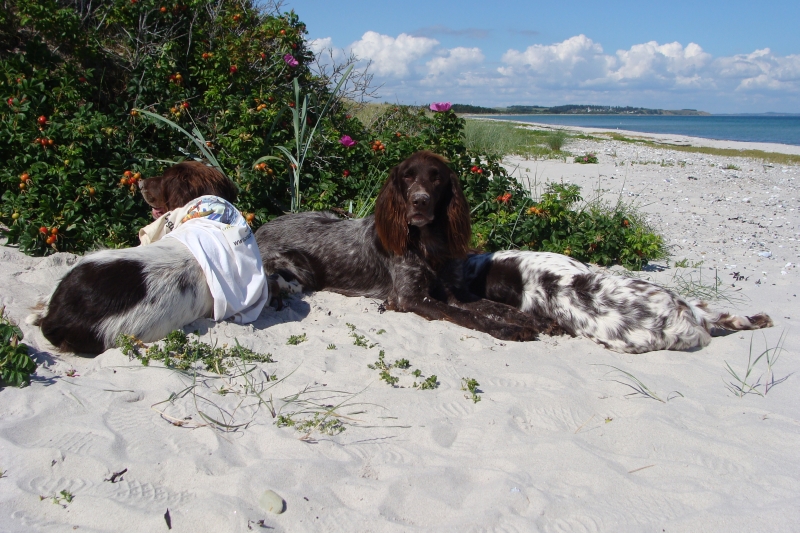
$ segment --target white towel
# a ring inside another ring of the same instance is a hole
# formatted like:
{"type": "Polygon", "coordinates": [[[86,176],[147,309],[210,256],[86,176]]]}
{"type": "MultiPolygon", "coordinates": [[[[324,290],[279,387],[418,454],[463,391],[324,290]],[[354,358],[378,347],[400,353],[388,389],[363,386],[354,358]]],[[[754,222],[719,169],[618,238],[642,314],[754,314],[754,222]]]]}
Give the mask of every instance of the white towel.
{"type": "Polygon", "coordinates": [[[238,210],[222,198],[211,196],[204,196],[194,200],[178,211],[183,215],[165,228],[159,223],[159,234],[166,228],[166,234],[157,235],[151,242],[163,237],[175,238],[187,246],[202,268],[214,302],[214,321],[232,319],[238,323],[248,323],[256,320],[269,300],[269,290],[259,250],[252,231],[238,210]]]}

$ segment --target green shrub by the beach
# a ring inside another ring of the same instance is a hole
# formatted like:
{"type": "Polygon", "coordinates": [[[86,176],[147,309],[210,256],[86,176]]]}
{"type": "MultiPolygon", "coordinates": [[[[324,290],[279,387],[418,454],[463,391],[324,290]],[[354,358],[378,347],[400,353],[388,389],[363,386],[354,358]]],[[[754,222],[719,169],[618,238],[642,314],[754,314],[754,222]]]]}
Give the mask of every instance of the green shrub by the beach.
{"type": "MultiPolygon", "coordinates": [[[[147,223],[149,210],[137,192],[137,180],[159,174],[180,152],[198,152],[190,140],[174,129],[154,122],[134,109],[147,109],[189,130],[198,127],[221,166],[240,188],[238,208],[254,215],[253,228],[291,209],[290,164],[275,147],[292,148],[295,126],[286,112],[295,102],[294,79],[304,94],[312,94],[308,123],[314,125],[331,91],[326,78],[313,75],[308,66],[313,58],[304,39],[305,27],[294,13],[270,13],[259,10],[255,1],[192,0],[164,8],[154,0],[114,0],[92,4],[73,1],[11,0],[0,5],[0,103],[0,156],[4,163],[0,170],[0,231],[25,253],[40,255],[61,251],[82,252],[95,248],[135,245],[137,229],[147,223]],[[279,157],[254,167],[254,162],[266,154],[279,157]]],[[[633,267],[659,255],[662,241],[620,209],[576,209],[575,198],[553,193],[538,202],[500,164],[502,153],[465,146],[465,122],[451,111],[432,113],[427,109],[395,105],[377,106],[365,126],[340,99],[322,118],[300,175],[301,210],[330,209],[363,217],[371,212],[377,194],[390,169],[417,150],[428,149],[447,157],[461,178],[473,213],[474,245],[490,250],[513,248],[553,250],[600,264],[620,263],[633,267]],[[532,206],[548,216],[531,216],[532,206]]],[[[559,151],[566,135],[559,132],[545,135],[542,142],[559,151]]]]}
{"type": "Polygon", "coordinates": [[[36,369],[37,365],[28,354],[28,346],[20,342],[24,338],[21,330],[14,324],[9,321],[5,315],[4,307],[0,312],[0,386],[6,385],[18,387],[30,384],[30,376],[36,369]]]}
{"type": "MultiPolygon", "coordinates": [[[[60,251],[82,252],[97,247],[117,247],[135,244],[138,228],[148,222],[148,210],[137,191],[136,180],[157,174],[183,151],[198,152],[180,133],[136,114],[134,108],[149,109],[191,130],[195,124],[206,137],[213,152],[240,189],[240,209],[255,213],[257,224],[283,212],[288,204],[288,164],[284,159],[254,170],[252,162],[273,150],[265,144],[278,113],[293,101],[292,81],[297,78],[304,90],[323,100],[328,91],[325,80],[312,76],[307,64],[313,59],[304,39],[305,27],[294,13],[265,13],[252,1],[191,0],[167,5],[152,0],[115,0],[94,3],[48,0],[11,0],[0,5],[0,133],[5,141],[0,144],[0,190],[3,200],[0,215],[9,244],[18,244],[23,252],[40,255],[60,251]]],[[[315,159],[313,184],[307,183],[311,199],[344,170],[337,163],[344,149],[332,136],[362,131],[358,122],[347,119],[340,105],[325,118],[328,137],[318,136],[316,149],[328,158],[315,159]]],[[[287,144],[292,137],[291,125],[283,119],[272,132],[271,144],[287,144]]],[[[357,187],[340,181],[337,188],[357,187]]]]}
{"type": "Polygon", "coordinates": [[[593,153],[589,153],[582,156],[577,156],[573,159],[575,163],[584,164],[597,164],[598,160],[597,156],[593,153]]]}

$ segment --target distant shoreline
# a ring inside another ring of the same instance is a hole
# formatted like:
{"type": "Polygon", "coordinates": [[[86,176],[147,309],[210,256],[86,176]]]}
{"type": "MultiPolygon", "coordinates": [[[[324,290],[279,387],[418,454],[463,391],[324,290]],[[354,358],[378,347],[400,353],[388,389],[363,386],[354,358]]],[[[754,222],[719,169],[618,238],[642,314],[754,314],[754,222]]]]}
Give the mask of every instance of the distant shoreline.
{"type": "Polygon", "coordinates": [[[474,120],[491,120],[501,122],[508,122],[543,129],[554,129],[574,131],[579,133],[597,135],[620,134],[624,132],[625,137],[653,141],[665,145],[703,147],[738,150],[755,150],[792,155],[800,155],[800,145],[780,143],[718,139],[670,133],[657,133],[609,127],[598,127],[569,125],[522,121],[503,118],[495,118],[485,115],[465,115],[474,120]]]}

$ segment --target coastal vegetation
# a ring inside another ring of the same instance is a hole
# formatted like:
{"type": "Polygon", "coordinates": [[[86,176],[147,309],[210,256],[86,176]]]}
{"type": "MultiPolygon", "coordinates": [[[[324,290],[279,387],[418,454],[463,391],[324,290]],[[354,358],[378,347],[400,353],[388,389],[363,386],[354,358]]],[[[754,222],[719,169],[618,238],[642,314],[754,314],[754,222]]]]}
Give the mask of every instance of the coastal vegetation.
{"type": "Polygon", "coordinates": [[[238,184],[239,206],[254,228],[285,212],[328,209],[347,217],[368,215],[390,169],[415,151],[426,149],[446,156],[461,180],[473,212],[473,246],[490,251],[500,249],[549,250],[604,265],[618,263],[635,269],[664,254],[663,240],[623,206],[584,205],[578,188],[550,187],[539,196],[501,166],[501,156],[511,153],[563,158],[564,133],[509,130],[506,146],[490,145],[491,133],[457,116],[448,103],[419,107],[397,105],[365,106],[357,104],[368,89],[369,75],[351,71],[349,63],[319,68],[305,38],[306,28],[296,13],[252,1],[190,0],[166,7],[153,0],[117,0],[89,4],[72,0],[13,0],[0,5],[0,91],[6,103],[0,107],[0,130],[7,141],[0,146],[1,231],[7,242],[30,254],[45,255],[60,251],[80,253],[100,247],[121,247],[136,244],[137,229],[146,224],[149,210],[138,193],[138,182],[181,160],[204,156],[238,184]]]}

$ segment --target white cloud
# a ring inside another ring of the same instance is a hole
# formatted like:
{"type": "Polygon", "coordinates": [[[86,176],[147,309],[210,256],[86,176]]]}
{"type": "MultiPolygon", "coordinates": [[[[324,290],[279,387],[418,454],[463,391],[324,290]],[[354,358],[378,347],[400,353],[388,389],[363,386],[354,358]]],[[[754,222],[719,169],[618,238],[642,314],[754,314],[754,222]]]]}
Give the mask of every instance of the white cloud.
{"type": "Polygon", "coordinates": [[[690,80],[698,81],[698,76],[712,60],[711,55],[703,51],[699,45],[691,43],[684,48],[680,43],[676,42],[660,45],[653,40],[647,43],[634,45],[628,50],[619,50],[616,54],[615,68],[610,74],[610,79],[622,82],[648,82],[652,85],[686,84],[690,80]]]}
{"type": "Polygon", "coordinates": [[[360,59],[372,60],[372,71],[378,76],[401,77],[409,75],[411,64],[430,52],[439,44],[437,40],[425,37],[417,37],[402,33],[395,38],[387,35],[383,35],[373,31],[367,31],[360,40],[353,43],[350,48],[360,59]]]}
{"type": "Polygon", "coordinates": [[[713,65],[716,75],[723,79],[727,79],[738,82],[737,89],[742,90],[755,90],[759,89],[784,90],[800,92],[800,55],[778,56],[774,55],[770,49],[766,48],[747,54],[741,54],[729,57],[718,58],[713,65]]]}
{"type": "Polygon", "coordinates": [[[523,52],[509,49],[502,57],[502,61],[508,65],[497,70],[504,76],[531,75],[535,76],[547,85],[566,85],[576,83],[580,84],[606,76],[613,58],[604,54],[602,46],[581,34],[559,43],[548,45],[532,45],[523,52]]]}
{"type": "MultiPolygon", "coordinates": [[[[369,31],[339,54],[353,53],[363,60],[371,60],[375,86],[382,85],[380,96],[386,99],[419,104],[431,101],[446,100],[482,105],[590,103],[670,108],[695,108],[718,112],[757,111],[771,110],[796,112],[800,107],[800,55],[779,56],[766,48],[749,53],[715,58],[696,43],[682,44],[678,42],[661,43],[651,41],[633,45],[629,48],[606,53],[601,44],[582,34],[557,43],[532,45],[522,50],[511,49],[502,54],[499,67],[478,47],[443,48],[436,39],[402,33],[396,37],[369,31]]],[[[330,37],[311,41],[312,50],[334,49],[330,37]]]]}
{"type": "Polygon", "coordinates": [[[447,55],[437,56],[426,63],[429,75],[436,77],[445,74],[451,74],[460,70],[469,65],[474,65],[480,63],[484,60],[484,56],[481,50],[477,48],[456,47],[447,51],[447,55]]]}

